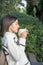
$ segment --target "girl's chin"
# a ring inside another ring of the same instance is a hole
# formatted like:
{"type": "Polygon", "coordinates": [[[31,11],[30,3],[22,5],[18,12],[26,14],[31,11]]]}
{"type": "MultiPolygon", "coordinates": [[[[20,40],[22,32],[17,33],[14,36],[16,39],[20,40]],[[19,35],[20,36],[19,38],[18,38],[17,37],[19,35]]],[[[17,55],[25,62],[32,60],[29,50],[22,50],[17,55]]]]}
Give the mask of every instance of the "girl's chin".
{"type": "Polygon", "coordinates": [[[17,31],[13,31],[16,33],[18,33],[18,30],[15,30],[17,31]]]}
{"type": "Polygon", "coordinates": [[[19,30],[15,31],[15,33],[19,32],[17,31],[19,30]]]}

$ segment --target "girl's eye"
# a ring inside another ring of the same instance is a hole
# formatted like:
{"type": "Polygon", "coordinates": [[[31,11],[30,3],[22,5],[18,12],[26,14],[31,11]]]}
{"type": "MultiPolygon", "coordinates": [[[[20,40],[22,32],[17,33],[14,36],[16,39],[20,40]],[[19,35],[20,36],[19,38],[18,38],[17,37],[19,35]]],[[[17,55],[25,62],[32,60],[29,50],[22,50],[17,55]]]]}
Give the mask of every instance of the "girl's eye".
{"type": "Polygon", "coordinates": [[[15,24],[18,25],[18,23],[15,24]]]}
{"type": "Polygon", "coordinates": [[[16,25],[18,25],[17,23],[16,25]]]}

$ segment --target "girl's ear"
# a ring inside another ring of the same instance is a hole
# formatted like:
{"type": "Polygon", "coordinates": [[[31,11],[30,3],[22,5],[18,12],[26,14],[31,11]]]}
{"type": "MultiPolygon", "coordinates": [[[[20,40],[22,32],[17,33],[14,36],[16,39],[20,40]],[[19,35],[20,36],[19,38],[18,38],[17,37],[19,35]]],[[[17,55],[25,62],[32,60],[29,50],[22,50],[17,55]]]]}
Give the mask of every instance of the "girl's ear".
{"type": "Polygon", "coordinates": [[[10,25],[8,29],[9,32],[11,32],[13,28],[12,29],[12,25],[10,25]]]}
{"type": "Polygon", "coordinates": [[[8,31],[11,30],[11,24],[8,29],[8,31]]]}
{"type": "Polygon", "coordinates": [[[10,24],[9,29],[12,29],[12,25],[11,26],[10,24]]]}

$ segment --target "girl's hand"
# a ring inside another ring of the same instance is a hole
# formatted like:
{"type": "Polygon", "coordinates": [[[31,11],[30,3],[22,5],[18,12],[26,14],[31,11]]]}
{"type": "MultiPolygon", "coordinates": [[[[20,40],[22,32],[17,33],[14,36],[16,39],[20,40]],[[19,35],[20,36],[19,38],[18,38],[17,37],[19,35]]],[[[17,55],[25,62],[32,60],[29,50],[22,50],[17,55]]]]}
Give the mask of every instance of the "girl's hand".
{"type": "Polygon", "coordinates": [[[24,31],[23,33],[19,34],[19,38],[26,38],[28,33],[28,30],[24,31]]]}

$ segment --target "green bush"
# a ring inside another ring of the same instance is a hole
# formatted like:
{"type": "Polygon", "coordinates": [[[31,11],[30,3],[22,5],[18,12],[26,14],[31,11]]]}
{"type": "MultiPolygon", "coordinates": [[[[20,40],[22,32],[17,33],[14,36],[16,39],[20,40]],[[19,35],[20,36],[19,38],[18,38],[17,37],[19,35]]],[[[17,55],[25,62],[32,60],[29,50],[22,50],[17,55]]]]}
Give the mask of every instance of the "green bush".
{"type": "MultiPolygon", "coordinates": [[[[20,28],[27,28],[29,31],[29,33],[27,37],[27,40],[26,45],[27,43],[29,47],[27,48],[26,46],[26,52],[33,52],[35,54],[38,61],[43,61],[43,24],[40,22],[39,21],[37,18],[24,14],[17,12],[10,12],[12,13],[7,13],[14,16],[17,16],[19,21],[20,28]]],[[[3,16],[2,15],[2,17],[3,17],[3,16]]]]}

